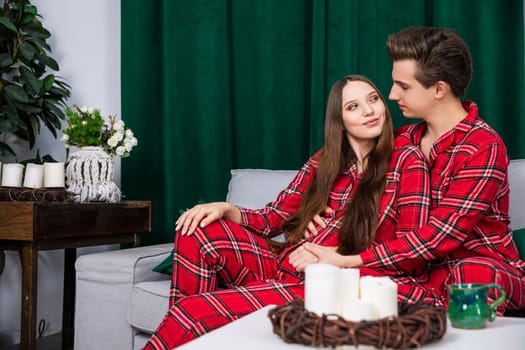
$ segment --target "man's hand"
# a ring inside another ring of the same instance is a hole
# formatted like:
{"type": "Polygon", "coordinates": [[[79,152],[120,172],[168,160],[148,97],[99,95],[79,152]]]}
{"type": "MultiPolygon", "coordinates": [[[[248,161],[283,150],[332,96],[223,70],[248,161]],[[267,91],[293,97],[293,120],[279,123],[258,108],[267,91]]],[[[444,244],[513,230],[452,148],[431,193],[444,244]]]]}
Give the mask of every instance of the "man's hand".
{"type": "MultiPolygon", "coordinates": [[[[323,229],[327,227],[325,220],[325,219],[320,216],[320,214],[316,214],[312,220],[308,224],[304,233],[304,238],[308,239],[313,236],[315,236],[319,233],[316,228],[316,224],[317,225],[323,229]]],[[[330,207],[326,207],[324,211],[324,214],[328,215],[332,215],[333,211],[330,207]]]]}

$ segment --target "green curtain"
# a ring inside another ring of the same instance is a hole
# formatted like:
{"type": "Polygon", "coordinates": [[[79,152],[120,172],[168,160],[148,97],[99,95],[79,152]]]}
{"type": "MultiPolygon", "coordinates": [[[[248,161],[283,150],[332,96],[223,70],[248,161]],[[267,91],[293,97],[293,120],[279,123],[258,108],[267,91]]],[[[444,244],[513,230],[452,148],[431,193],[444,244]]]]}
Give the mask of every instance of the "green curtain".
{"type": "MultiPolygon", "coordinates": [[[[391,62],[384,46],[389,34],[411,25],[444,26],[453,28],[461,34],[472,50],[475,75],[465,97],[478,102],[481,115],[502,135],[512,158],[525,158],[524,138],[518,135],[525,134],[524,107],[524,71],[523,0],[494,1],[348,0],[153,0],[126,0],[121,2],[122,40],[122,117],[138,136],[139,144],[130,157],[122,160],[122,190],[127,199],[151,199],[154,204],[154,233],[142,236],[144,244],[172,241],[174,223],[180,211],[200,201],[224,200],[231,168],[297,169],[322,144],[324,109],[328,91],[335,80],[349,73],[360,73],[373,79],[386,96],[391,86],[391,62]]],[[[389,103],[396,127],[406,123],[395,104],[389,103]]]]}

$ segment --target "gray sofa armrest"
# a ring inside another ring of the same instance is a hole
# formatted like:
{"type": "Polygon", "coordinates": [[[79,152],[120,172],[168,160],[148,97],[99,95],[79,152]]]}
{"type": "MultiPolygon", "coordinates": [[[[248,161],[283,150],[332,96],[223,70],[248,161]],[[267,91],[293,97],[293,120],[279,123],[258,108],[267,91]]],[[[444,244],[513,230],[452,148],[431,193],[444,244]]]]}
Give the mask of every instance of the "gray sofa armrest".
{"type": "Polygon", "coordinates": [[[76,261],[75,267],[77,272],[77,279],[91,280],[95,280],[109,284],[114,283],[129,282],[134,284],[146,281],[152,281],[166,279],[170,278],[165,274],[156,273],[151,270],[166,258],[173,248],[173,243],[155,245],[102,252],[80,256],[76,261]]]}
{"type": "Polygon", "coordinates": [[[165,259],[174,247],[172,243],[96,253],[80,256],[75,263],[76,273],[75,326],[74,350],[93,349],[132,349],[134,332],[132,328],[127,321],[133,287],[135,283],[170,279],[169,275],[153,272],[152,269],[165,259]]]}

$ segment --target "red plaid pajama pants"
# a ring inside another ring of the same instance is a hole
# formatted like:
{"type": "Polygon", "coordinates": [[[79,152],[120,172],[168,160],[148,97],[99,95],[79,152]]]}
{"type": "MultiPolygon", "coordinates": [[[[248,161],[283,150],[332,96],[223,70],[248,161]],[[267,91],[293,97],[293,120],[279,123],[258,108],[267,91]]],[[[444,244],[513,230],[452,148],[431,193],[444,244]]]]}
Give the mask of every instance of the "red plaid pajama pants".
{"type": "MultiPolygon", "coordinates": [[[[447,284],[460,283],[496,283],[503,287],[506,293],[506,300],[497,310],[497,315],[502,316],[505,310],[513,310],[525,307],[525,277],[521,271],[501,261],[487,257],[471,257],[459,260],[451,261],[431,267],[430,280],[427,286],[432,287],[440,291],[443,295],[448,296],[447,284]]],[[[496,289],[489,290],[488,297],[491,302],[498,297],[500,292],[496,289]]]]}
{"type": "Polygon", "coordinates": [[[146,345],[143,349],[170,349],[183,344],[199,336],[270,304],[285,304],[297,297],[303,297],[304,293],[303,280],[300,274],[287,273],[280,268],[277,255],[273,254],[265,240],[241,226],[226,220],[219,220],[189,236],[175,235],[174,251],[174,262],[169,311],[146,345]]]}

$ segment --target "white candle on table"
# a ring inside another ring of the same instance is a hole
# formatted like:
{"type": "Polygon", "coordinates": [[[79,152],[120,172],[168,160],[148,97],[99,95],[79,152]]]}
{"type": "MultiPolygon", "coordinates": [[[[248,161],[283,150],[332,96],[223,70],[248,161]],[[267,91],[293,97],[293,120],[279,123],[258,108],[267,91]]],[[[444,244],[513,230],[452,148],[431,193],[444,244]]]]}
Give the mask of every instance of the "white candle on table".
{"type": "Polygon", "coordinates": [[[49,188],[57,188],[64,187],[65,183],[65,178],[64,163],[60,162],[55,163],[44,163],[44,187],[49,188]]]}
{"type": "Polygon", "coordinates": [[[340,301],[339,294],[340,290],[339,286],[340,270],[338,267],[332,265],[321,263],[308,265],[305,270],[305,308],[309,311],[313,312],[319,316],[323,314],[340,314],[340,301]]]}
{"type": "Polygon", "coordinates": [[[23,187],[34,188],[41,188],[43,184],[43,165],[30,163],[26,165],[26,169],[24,178],[23,187]]]}
{"type": "Polygon", "coordinates": [[[21,187],[22,185],[23,171],[24,167],[22,164],[14,163],[10,163],[8,164],[4,164],[2,168],[2,187],[21,187]]]}
{"type": "Polygon", "coordinates": [[[379,318],[383,318],[398,315],[397,300],[397,284],[387,277],[379,277],[365,276],[360,279],[360,294],[361,300],[373,304],[379,318]]]}
{"type": "Polygon", "coordinates": [[[359,269],[353,268],[340,268],[340,293],[341,303],[353,300],[359,299],[359,291],[360,273],[359,269]]]}
{"type": "Polygon", "coordinates": [[[373,304],[369,302],[360,300],[351,300],[342,303],[342,315],[345,319],[349,321],[358,322],[364,320],[369,321],[378,319],[377,313],[373,304]]]}

